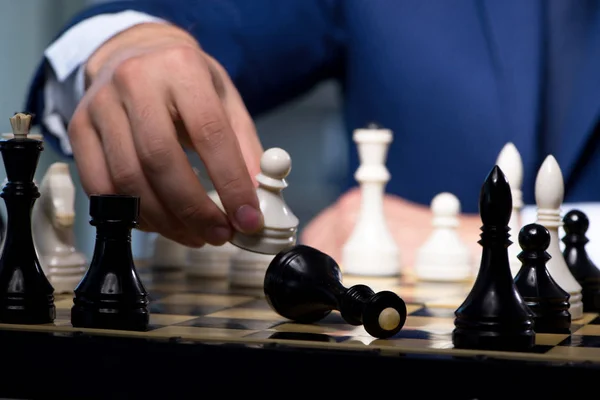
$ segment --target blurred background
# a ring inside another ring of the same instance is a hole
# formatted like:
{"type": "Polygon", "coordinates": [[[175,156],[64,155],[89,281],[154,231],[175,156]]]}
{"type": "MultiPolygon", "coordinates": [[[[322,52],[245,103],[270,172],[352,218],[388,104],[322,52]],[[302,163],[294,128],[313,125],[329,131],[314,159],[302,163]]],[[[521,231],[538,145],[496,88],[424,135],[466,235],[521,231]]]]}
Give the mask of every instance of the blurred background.
{"type": "MultiPolygon", "coordinates": [[[[338,87],[333,83],[327,82],[294,103],[278,109],[256,121],[259,134],[265,148],[282,147],[290,153],[294,164],[288,180],[290,185],[284,192],[285,199],[301,221],[300,229],[323,208],[335,200],[340,192],[340,186],[347,163],[346,157],[347,149],[350,144],[344,132],[339,112],[338,87]]],[[[45,49],[65,24],[80,10],[94,3],[100,3],[104,0],[3,0],[0,10],[0,49],[5,56],[0,59],[0,126],[1,132],[11,132],[9,119],[14,112],[22,111],[30,81],[45,49]]],[[[78,248],[89,257],[93,254],[95,231],[89,224],[87,195],[81,189],[77,172],[74,164],[58,155],[50,146],[46,144],[35,179],[40,182],[49,165],[56,161],[68,162],[76,188],[76,221],[75,232],[78,248]]],[[[135,231],[133,236],[134,257],[143,258],[150,256],[153,235],[135,231]]],[[[198,157],[191,156],[192,163],[201,169],[198,157]]],[[[5,218],[4,203],[0,201],[0,210],[5,218]]],[[[0,168],[1,179],[5,177],[3,164],[0,168]]]]}

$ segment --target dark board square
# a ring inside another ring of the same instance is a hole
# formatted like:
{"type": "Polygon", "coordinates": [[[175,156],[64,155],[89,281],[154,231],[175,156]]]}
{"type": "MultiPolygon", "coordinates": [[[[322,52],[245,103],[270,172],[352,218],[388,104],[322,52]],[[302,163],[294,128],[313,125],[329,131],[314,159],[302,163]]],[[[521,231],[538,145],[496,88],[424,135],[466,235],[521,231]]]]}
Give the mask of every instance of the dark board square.
{"type": "Polygon", "coordinates": [[[263,330],[272,328],[282,323],[281,321],[267,321],[263,320],[241,319],[218,318],[214,317],[201,317],[175,324],[179,326],[188,326],[210,328],[230,329],[251,330],[263,330]]]}
{"type": "Polygon", "coordinates": [[[168,304],[162,303],[159,301],[150,304],[148,308],[151,313],[180,315],[201,316],[213,313],[221,310],[227,308],[219,305],[204,305],[182,304],[168,304]]]}
{"type": "Polygon", "coordinates": [[[593,320],[589,322],[589,325],[600,325],[600,316],[597,316],[597,317],[593,319],[593,320]]]}
{"type": "Polygon", "coordinates": [[[331,343],[333,344],[343,342],[352,338],[349,336],[333,336],[321,333],[299,332],[285,332],[265,330],[264,331],[256,332],[244,337],[246,338],[261,339],[284,340],[297,341],[310,342],[331,343]]]}
{"type": "Polygon", "coordinates": [[[558,344],[558,346],[576,347],[595,348],[600,347],[600,336],[584,335],[571,335],[558,344]]]}

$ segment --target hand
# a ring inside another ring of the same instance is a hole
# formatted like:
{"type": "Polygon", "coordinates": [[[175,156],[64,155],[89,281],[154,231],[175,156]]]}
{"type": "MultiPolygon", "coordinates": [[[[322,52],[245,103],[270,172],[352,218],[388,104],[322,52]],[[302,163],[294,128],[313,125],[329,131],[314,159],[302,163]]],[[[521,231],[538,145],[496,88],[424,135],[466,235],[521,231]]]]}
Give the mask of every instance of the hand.
{"type": "Polygon", "coordinates": [[[68,131],[82,185],[88,195],[96,193],[108,194],[112,193],[136,195],[141,197],[140,229],[157,232],[184,245],[198,247],[206,243],[218,245],[230,240],[232,229],[250,233],[261,228],[263,222],[255,189],[254,175],[259,171],[260,157],[263,151],[251,119],[238,93],[223,67],[203,51],[192,36],[179,28],[166,24],[150,23],[135,26],[115,36],[94,53],[86,65],[87,89],[71,120],[68,131]],[[198,152],[222,201],[226,214],[222,212],[207,195],[186,156],[184,145],[198,152]]]}
{"type": "MultiPolygon", "coordinates": [[[[342,260],[342,250],[356,223],[360,209],[361,194],[359,189],[352,189],[340,197],[338,201],[315,217],[302,232],[301,239],[303,243],[316,248],[332,256],[340,264],[342,260]]],[[[417,250],[427,240],[432,230],[432,214],[429,207],[413,203],[392,195],[386,195],[384,199],[384,209],[388,226],[400,249],[402,258],[401,262],[409,271],[413,268],[417,250]]],[[[474,260],[480,249],[478,244],[481,221],[478,215],[463,215],[460,218],[459,234],[474,256],[474,260]]]]}

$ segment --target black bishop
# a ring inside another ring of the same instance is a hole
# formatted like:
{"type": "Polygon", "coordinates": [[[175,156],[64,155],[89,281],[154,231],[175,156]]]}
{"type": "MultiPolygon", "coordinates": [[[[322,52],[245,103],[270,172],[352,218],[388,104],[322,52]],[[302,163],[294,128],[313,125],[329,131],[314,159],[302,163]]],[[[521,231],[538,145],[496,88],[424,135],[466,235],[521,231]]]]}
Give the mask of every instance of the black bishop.
{"type": "Polygon", "coordinates": [[[510,245],[508,224],[512,209],[512,200],[510,187],[504,174],[498,166],[494,166],[488,175],[480,191],[479,210],[482,221],[480,245],[482,246],[482,256],[479,272],[471,292],[461,306],[456,310],[455,327],[452,335],[454,347],[459,348],[518,351],[531,349],[535,343],[534,323],[532,314],[517,290],[511,273],[508,255],[508,246],[510,245]]]}

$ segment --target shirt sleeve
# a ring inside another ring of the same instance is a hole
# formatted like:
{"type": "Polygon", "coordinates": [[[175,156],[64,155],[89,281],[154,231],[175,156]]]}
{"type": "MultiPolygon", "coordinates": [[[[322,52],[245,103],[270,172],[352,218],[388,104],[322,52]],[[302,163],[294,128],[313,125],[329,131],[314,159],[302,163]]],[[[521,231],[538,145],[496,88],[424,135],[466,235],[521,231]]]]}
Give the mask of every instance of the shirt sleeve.
{"type": "Polygon", "coordinates": [[[45,106],[41,120],[44,128],[57,138],[62,152],[71,156],[72,151],[67,134],[67,125],[85,91],[85,81],[84,70],[87,59],[104,43],[115,35],[135,25],[150,22],[163,23],[163,19],[141,12],[128,10],[112,14],[99,15],[83,20],[66,31],[45,50],[44,55],[48,63],[45,71],[46,77],[43,90],[45,106]]]}

